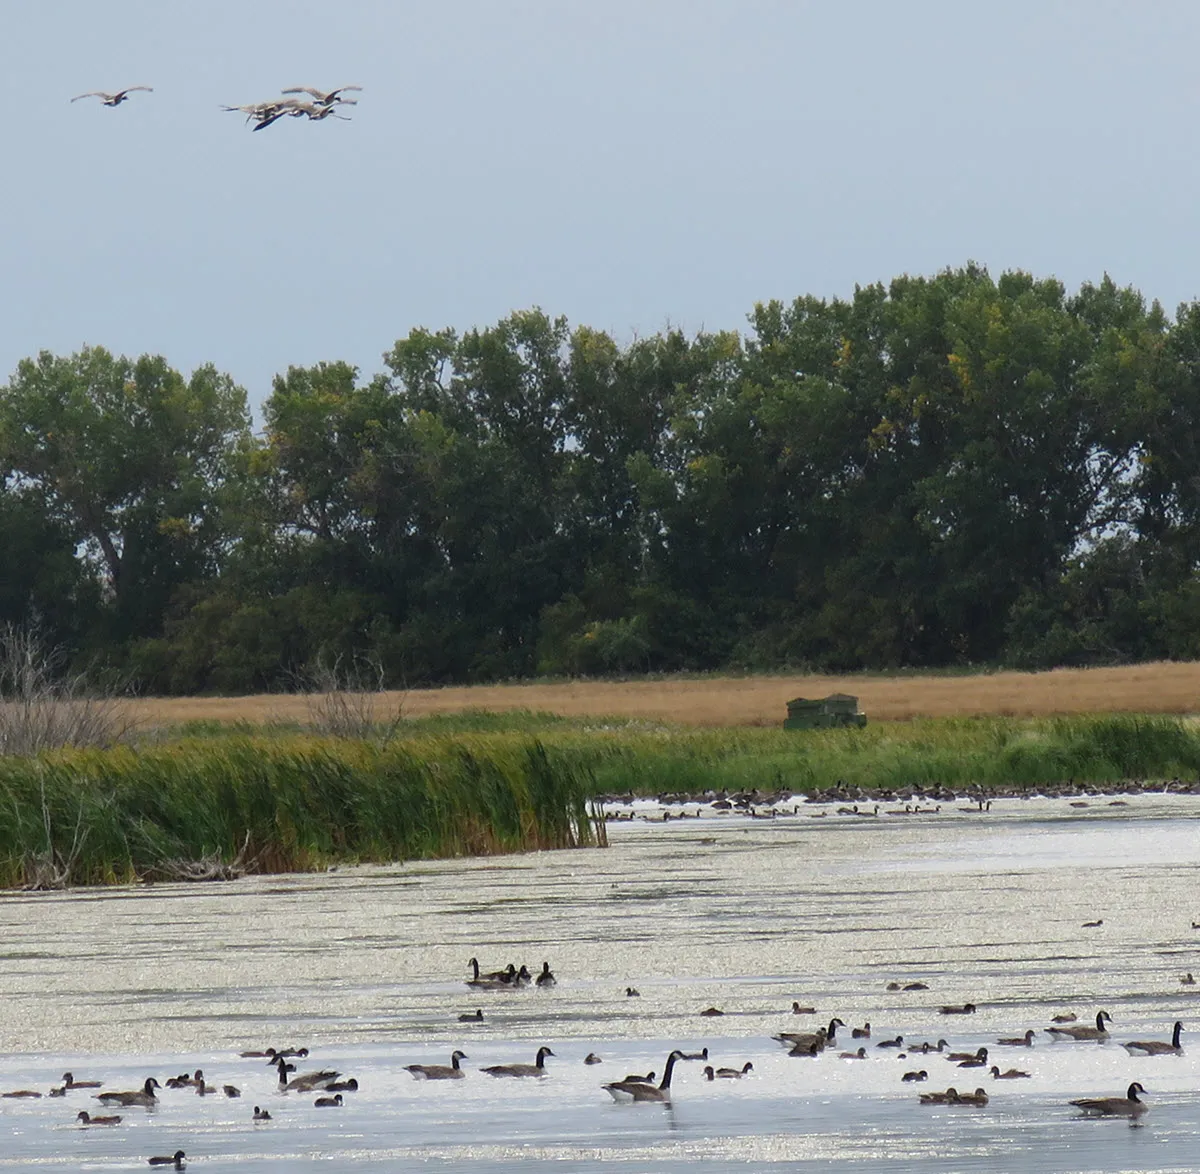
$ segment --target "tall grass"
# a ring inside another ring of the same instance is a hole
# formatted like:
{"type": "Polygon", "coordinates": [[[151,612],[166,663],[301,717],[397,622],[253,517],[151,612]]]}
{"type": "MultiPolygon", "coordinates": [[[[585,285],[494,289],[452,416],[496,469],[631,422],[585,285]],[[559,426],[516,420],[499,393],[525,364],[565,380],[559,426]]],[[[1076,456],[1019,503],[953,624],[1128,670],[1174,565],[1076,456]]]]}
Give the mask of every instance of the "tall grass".
{"type": "Polygon", "coordinates": [[[589,804],[596,785],[587,767],[526,738],[423,740],[418,750],[351,741],[237,736],[154,746],[144,750],[62,751],[32,759],[0,758],[0,885],[30,884],[37,861],[54,860],[56,877],[64,883],[108,883],[167,875],[176,861],[241,861],[247,869],[266,872],[311,870],[338,861],[376,861],[570,847],[595,843],[604,833],[589,804]]]}

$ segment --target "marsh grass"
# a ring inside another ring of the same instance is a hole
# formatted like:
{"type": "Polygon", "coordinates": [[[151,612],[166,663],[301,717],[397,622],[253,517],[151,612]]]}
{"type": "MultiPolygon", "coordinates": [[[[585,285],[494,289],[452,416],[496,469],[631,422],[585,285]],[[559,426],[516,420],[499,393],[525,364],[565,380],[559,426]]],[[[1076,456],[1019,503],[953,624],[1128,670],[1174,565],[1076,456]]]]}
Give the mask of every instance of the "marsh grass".
{"type": "Polygon", "coordinates": [[[238,735],[135,749],[54,752],[35,759],[0,758],[0,885],[30,885],[31,861],[50,859],[63,862],[63,883],[109,883],[159,877],[169,861],[242,861],[249,870],[264,872],[307,871],[338,862],[369,862],[581,846],[603,841],[604,829],[590,807],[596,784],[585,764],[556,753],[527,738],[423,739],[419,749],[337,739],[249,737],[238,735]]]}

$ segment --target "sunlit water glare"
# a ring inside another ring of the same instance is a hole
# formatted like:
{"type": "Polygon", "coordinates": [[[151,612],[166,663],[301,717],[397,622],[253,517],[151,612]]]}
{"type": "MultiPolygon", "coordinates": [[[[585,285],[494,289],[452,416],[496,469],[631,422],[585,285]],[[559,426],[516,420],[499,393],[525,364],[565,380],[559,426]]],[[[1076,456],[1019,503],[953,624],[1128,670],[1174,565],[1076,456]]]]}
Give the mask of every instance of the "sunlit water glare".
{"type": "Polygon", "coordinates": [[[525,1169],[686,1171],[697,1161],[755,1171],[1180,1171],[1200,1168],[1200,1046],[1188,1047],[1200,998],[1180,977],[1200,967],[1200,799],[1141,794],[1122,807],[1071,808],[1064,800],[999,801],[985,814],[946,804],[939,815],[811,818],[820,807],[767,821],[735,816],[610,824],[610,849],[404,865],[201,885],[0,896],[0,1091],[51,1088],[66,1070],[120,1089],[202,1067],[209,1082],[240,1086],[240,1099],[164,1089],[157,1110],[124,1109],[119,1127],[83,1129],[74,1123],[79,1108],[105,1112],[87,1091],[36,1100],[0,1100],[0,1171],[64,1165],[94,1171],[144,1168],[147,1156],[185,1149],[193,1171],[422,1170],[479,1173],[525,1169]],[[673,1107],[614,1105],[600,1084],[663,1066],[671,1048],[708,1049],[714,1065],[754,1065],[745,1079],[706,1081],[699,1062],[676,1066],[673,1107]],[[333,1066],[361,1083],[341,1109],[314,1109],[312,1094],[279,1093],[273,1068],[238,1051],[307,1044],[300,1070],[333,1066]],[[877,1044],[900,1033],[907,1042],[945,1038],[955,1050],[992,1049],[989,1062],[1030,1071],[1029,1080],[995,1081],[983,1069],[960,1070],[937,1054],[899,1056],[877,1044]],[[472,954],[488,969],[550,961],[557,988],[481,995],[463,984],[472,954]],[[1120,1095],[1135,1078],[1148,1089],[1145,1124],[1080,1118],[1071,1097],[1120,1095]],[[1059,1011],[1089,1023],[1101,1007],[1114,1016],[1110,1043],[1053,1042],[1042,1030],[1059,1011]],[[849,1027],[817,1058],[791,1058],[772,1033],[813,1029],[837,1014],[849,1027]],[[532,1061],[541,1043],[554,1049],[545,1079],[500,1080],[478,1072],[486,1064],[532,1061]],[[464,1081],[418,1083],[402,1067],[413,1062],[447,1063],[454,1047],[469,1054],[464,1081]],[[1175,1018],[1185,1021],[1183,1056],[1130,1057],[1119,1041],[1168,1038],[1175,1018]],[[919,1091],[988,1088],[987,1108],[919,1106],[919,1091]],[[1039,1029],[1033,1049],[997,1047],[995,1038],[1039,1029]],[[941,1016],[939,1005],[976,1003],[975,1015],[941,1016]],[[886,991],[889,981],[918,981],[929,991],[886,991]],[[927,1085],[901,1084],[902,1072],[927,1069],[927,1085]],[[871,1039],[850,1040],[848,1028],[870,1021],[871,1039]],[[456,1017],[479,1006],[485,1021],[461,1025],[456,1017]],[[791,1015],[792,1000],[816,1007],[816,1016],[791,1015]],[[252,1123],[253,1105],[269,1108],[273,1121],[252,1123]],[[867,1061],[838,1058],[862,1044],[867,1061]]]}

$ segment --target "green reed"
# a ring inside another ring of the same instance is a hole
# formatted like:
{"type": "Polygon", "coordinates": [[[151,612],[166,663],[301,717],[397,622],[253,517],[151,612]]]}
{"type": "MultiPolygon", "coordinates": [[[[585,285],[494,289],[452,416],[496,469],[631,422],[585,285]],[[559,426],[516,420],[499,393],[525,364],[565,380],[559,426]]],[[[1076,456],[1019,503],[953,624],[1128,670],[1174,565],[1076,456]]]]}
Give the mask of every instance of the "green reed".
{"type": "Polygon", "coordinates": [[[533,738],[444,738],[386,745],[297,736],[260,738],[241,735],[104,751],[60,751],[34,759],[0,758],[0,885],[20,885],[49,870],[65,883],[102,883],[178,875],[180,865],[236,863],[247,871],[302,871],[338,862],[365,862],[572,847],[603,842],[604,829],[590,806],[596,783],[584,763],[546,748],[533,738]]]}

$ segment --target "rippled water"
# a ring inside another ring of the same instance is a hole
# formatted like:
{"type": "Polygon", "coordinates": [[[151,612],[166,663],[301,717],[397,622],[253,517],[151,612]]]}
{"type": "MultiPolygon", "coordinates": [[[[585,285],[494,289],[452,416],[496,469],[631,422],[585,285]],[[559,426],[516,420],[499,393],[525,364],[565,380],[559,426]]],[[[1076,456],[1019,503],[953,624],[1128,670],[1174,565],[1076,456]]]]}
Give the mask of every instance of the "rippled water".
{"type": "Polygon", "coordinates": [[[997,802],[987,814],[945,808],[939,815],[810,818],[818,808],[770,821],[729,817],[610,824],[610,849],[341,871],[314,877],[254,878],[229,884],[0,896],[0,1090],[50,1088],[66,1069],[118,1089],[200,1067],[210,1081],[241,1086],[240,1100],[165,1089],[157,1110],[120,1110],[124,1122],[111,1130],[77,1128],[75,1112],[100,1107],[81,1090],[60,1099],[0,1100],[0,1170],[67,1164],[82,1170],[127,1170],[182,1147],[193,1170],[425,1170],[483,1172],[514,1169],[683,1171],[696,1161],[766,1170],[1174,1171],[1200,1169],[1200,1041],[1181,1056],[1130,1057],[1117,1041],[1168,1037],[1175,1018],[1200,1031],[1200,998],[1179,977],[1200,967],[1199,800],[1140,795],[1123,808],[1042,800],[997,802]],[[708,1082],[694,1062],[676,1068],[673,1107],[614,1105],[599,1085],[634,1071],[658,1071],[671,1047],[708,1048],[716,1065],[754,1064],[745,1080],[708,1082]],[[313,1049],[304,1067],[336,1067],[362,1084],[341,1109],[314,1109],[311,1096],[278,1093],[273,1070],[239,1050],[297,1043],[313,1049]],[[812,1029],[835,1013],[852,1026],[871,1021],[868,1061],[790,1058],[771,1033],[812,1029]],[[995,1062],[1031,1071],[1030,1080],[997,1081],[933,1055],[901,1058],[874,1045],[897,1034],[969,1050],[991,1045],[995,1062]],[[555,990],[476,995],[462,983],[472,954],[487,968],[549,959],[560,980],[555,990]],[[1071,1009],[1086,1023],[1101,1007],[1113,1013],[1113,1043],[1057,1043],[1041,1032],[1033,1049],[995,1048],[996,1035],[1017,1035],[1071,1009]],[[1149,1089],[1144,1125],[1081,1118],[1065,1102],[1080,1095],[1118,1095],[1136,1078],[1149,1089]],[[555,1050],[544,1080],[496,1080],[477,1071],[484,1064],[531,1060],[540,1043],[555,1050]],[[465,1081],[417,1083],[402,1065],[446,1061],[455,1046],[469,1054],[465,1081]],[[918,1091],[987,1086],[988,1108],[918,1106],[918,1091]],[[887,992],[890,980],[926,981],[929,992],[887,992]],[[940,1016],[939,1004],[975,1002],[973,1016],[940,1016]],[[902,1071],[929,1070],[928,1086],[901,1084],[902,1071]],[[456,1016],[482,1006],[485,1022],[461,1026],[456,1016]],[[816,1017],[789,1014],[793,999],[817,1007],[816,1017]],[[252,1123],[253,1104],[269,1107],[273,1121],[252,1123]]]}

